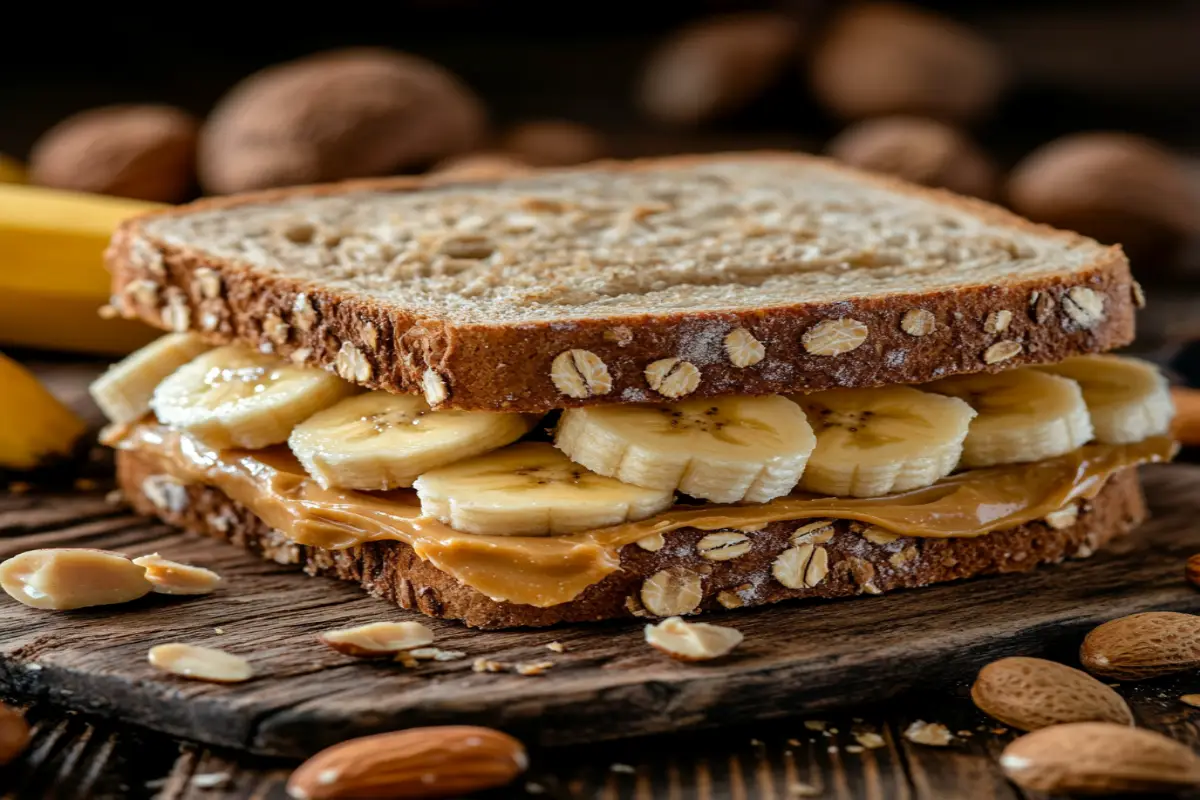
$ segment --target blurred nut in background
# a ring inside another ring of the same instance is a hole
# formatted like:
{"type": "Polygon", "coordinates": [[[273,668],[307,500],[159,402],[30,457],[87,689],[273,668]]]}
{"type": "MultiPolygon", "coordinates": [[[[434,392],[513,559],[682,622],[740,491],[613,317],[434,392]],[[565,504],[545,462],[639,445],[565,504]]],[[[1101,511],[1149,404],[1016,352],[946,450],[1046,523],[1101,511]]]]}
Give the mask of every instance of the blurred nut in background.
{"type": "Polygon", "coordinates": [[[528,122],[512,127],[503,138],[501,149],[512,154],[518,159],[530,165],[540,167],[568,166],[592,161],[605,156],[606,146],[602,136],[590,127],[574,122],[558,120],[528,122]]]}
{"type": "Polygon", "coordinates": [[[780,76],[799,44],[802,28],[796,20],[778,13],[758,12],[713,17],[683,28],[667,39],[651,56],[644,69],[639,90],[639,104],[653,118],[664,123],[693,125],[740,110],[758,97],[780,76]]]}
{"type": "Polygon", "coordinates": [[[477,152],[447,159],[434,167],[430,175],[439,179],[456,180],[495,180],[525,173],[531,170],[529,166],[507,154],[488,152],[477,152]]]}
{"type": "Polygon", "coordinates": [[[193,185],[198,121],[190,114],[174,107],[157,105],[120,105],[91,109],[66,118],[48,131],[35,144],[30,155],[29,176],[31,183],[58,189],[103,194],[148,201],[172,203],[187,199],[193,185]]]}
{"type": "Polygon", "coordinates": [[[990,198],[995,194],[997,171],[990,158],[961,131],[947,124],[926,118],[898,116],[868,120],[847,128],[829,143],[827,152],[834,157],[853,166],[872,171],[892,174],[913,182],[982,198],[990,198]]]}
{"type": "Polygon", "coordinates": [[[1082,233],[1109,244],[1120,243],[1133,259],[1169,259],[1190,236],[1200,231],[1200,199],[1180,159],[1153,141],[1130,133],[1093,132],[1065,136],[1035,150],[1016,166],[1010,176],[1006,191],[1011,208],[1031,219],[1082,233]]]}
{"type": "Polygon", "coordinates": [[[384,49],[356,48],[318,54],[262,70],[239,83],[219,102],[201,132],[199,167],[201,183],[208,192],[222,194],[248,190],[383,175],[425,166],[447,156],[471,150],[483,137],[486,121],[482,104],[466,86],[444,69],[424,59],[384,49]]]}
{"type": "Polygon", "coordinates": [[[815,96],[831,113],[846,120],[893,114],[912,114],[962,122],[980,119],[992,111],[1004,86],[1006,69],[997,50],[975,31],[934,13],[899,3],[878,2],[851,6],[832,20],[813,54],[810,79],[815,96]]]}

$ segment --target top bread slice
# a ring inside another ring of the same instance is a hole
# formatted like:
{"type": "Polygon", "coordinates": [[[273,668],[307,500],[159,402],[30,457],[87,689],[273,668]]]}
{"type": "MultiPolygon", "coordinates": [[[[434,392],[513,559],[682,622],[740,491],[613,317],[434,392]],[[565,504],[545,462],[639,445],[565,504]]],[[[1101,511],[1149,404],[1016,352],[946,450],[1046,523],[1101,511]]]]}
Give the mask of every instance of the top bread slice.
{"type": "Polygon", "coordinates": [[[288,189],[203,201],[130,220],[117,231],[106,256],[114,281],[114,305],[124,314],[170,330],[193,330],[334,371],[361,385],[397,392],[423,392],[435,407],[536,412],[584,404],[918,383],[958,373],[993,371],[1111,349],[1131,342],[1141,293],[1119,248],[1029,222],[993,205],[849,169],[820,158],[756,152],[607,163],[481,182],[397,178],[288,189]]]}

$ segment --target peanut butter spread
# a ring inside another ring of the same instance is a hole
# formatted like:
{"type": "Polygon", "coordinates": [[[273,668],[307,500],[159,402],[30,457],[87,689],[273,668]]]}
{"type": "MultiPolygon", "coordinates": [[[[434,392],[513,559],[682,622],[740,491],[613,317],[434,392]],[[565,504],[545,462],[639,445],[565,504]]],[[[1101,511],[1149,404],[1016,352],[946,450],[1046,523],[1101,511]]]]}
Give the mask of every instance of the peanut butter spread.
{"type": "Polygon", "coordinates": [[[645,520],[577,534],[545,537],[477,535],[458,531],[422,514],[414,491],[367,493],[319,487],[284,446],[252,451],[218,451],[158,424],[143,423],[108,432],[106,444],[154,456],[164,473],[182,482],[214,486],[299,544],[338,550],[372,541],[397,540],[410,546],[417,556],[495,600],[546,607],[567,602],[620,567],[620,548],[645,537],[687,527],[709,530],[752,528],[774,522],[812,518],[839,518],[877,525],[898,535],[929,537],[975,537],[1038,520],[1074,501],[1094,497],[1111,474],[1136,465],[1170,460],[1177,445],[1165,436],[1129,445],[1089,445],[1063,456],[1039,462],[962,472],[923,489],[878,498],[842,498],[794,494],[764,504],[680,506],[645,520]]]}

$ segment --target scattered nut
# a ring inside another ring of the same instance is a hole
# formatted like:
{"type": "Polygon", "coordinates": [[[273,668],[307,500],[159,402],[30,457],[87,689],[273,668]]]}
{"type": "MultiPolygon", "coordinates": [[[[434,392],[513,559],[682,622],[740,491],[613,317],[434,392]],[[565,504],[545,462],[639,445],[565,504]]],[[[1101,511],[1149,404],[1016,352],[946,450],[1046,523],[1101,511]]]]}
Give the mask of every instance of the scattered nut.
{"type": "Polygon", "coordinates": [[[155,553],[134,559],[131,563],[145,568],[145,577],[152,585],[154,592],[163,594],[180,595],[201,595],[213,592],[222,579],[217,573],[207,569],[183,564],[163,558],[155,553]]]}
{"type": "Polygon", "coordinates": [[[694,571],[681,567],[673,567],[656,573],[645,581],[639,594],[642,603],[646,610],[655,616],[668,617],[692,613],[698,608],[703,596],[702,577],[694,571]]]}
{"type": "Polygon", "coordinates": [[[714,561],[723,561],[735,559],[749,552],[753,548],[749,537],[742,533],[727,531],[721,531],[706,535],[697,542],[696,549],[699,555],[706,559],[714,561]]]}
{"type": "Polygon", "coordinates": [[[1194,707],[1200,707],[1200,694],[1187,694],[1180,696],[1179,700],[1185,704],[1194,707]]]}
{"type": "Polygon", "coordinates": [[[536,167],[568,166],[593,161],[603,156],[607,148],[602,136],[595,130],[583,124],[562,120],[540,120],[520,124],[509,130],[502,140],[502,149],[513,154],[518,160],[536,167]]]}
{"type": "Polygon", "coordinates": [[[946,120],[970,121],[982,118],[994,108],[1007,80],[1000,54],[975,31],[949,19],[914,6],[895,2],[867,2],[848,6],[832,19],[813,55],[810,76],[813,92],[826,108],[843,119],[857,119],[895,114],[914,114],[946,120]]]}
{"type": "Polygon", "coordinates": [[[1020,730],[1029,731],[1069,722],[1103,721],[1126,725],[1134,724],[1133,715],[1123,698],[1112,689],[1084,672],[1059,663],[1037,658],[1011,657],[992,662],[981,670],[972,687],[971,697],[978,708],[1001,722],[1020,730]]]}
{"type": "Polygon", "coordinates": [[[194,166],[198,121],[191,115],[177,108],[155,105],[119,105],[93,109],[70,116],[45,133],[34,145],[30,159],[30,180],[35,184],[65,190],[118,196],[174,204],[187,198],[194,182],[194,166]]]}
{"type": "Polygon", "coordinates": [[[1186,578],[1193,586],[1200,587],[1200,552],[1189,557],[1185,566],[1185,574],[1186,578]]]}
{"type": "Polygon", "coordinates": [[[692,363],[675,358],[666,358],[654,362],[647,366],[644,372],[647,382],[652,389],[667,397],[678,398],[692,393],[699,385],[701,377],[699,369],[692,363]]]}
{"type": "Polygon", "coordinates": [[[667,123],[693,125],[739,110],[754,100],[778,78],[800,42],[801,30],[795,19],[778,13],[751,12],[710,17],[687,26],[669,36],[651,56],[644,68],[638,93],[639,104],[654,119],[667,123]]]}
{"type": "Polygon", "coordinates": [[[997,169],[988,156],[962,131],[936,120],[918,117],[898,116],[868,119],[845,130],[829,143],[826,151],[834,158],[861,169],[894,175],[915,183],[982,198],[992,198],[996,193],[997,169]]]}
{"type": "Polygon", "coordinates": [[[1173,612],[1145,612],[1115,619],[1096,627],[1085,638],[1080,651],[1080,660],[1084,668],[1094,674],[1120,681],[1137,681],[1200,667],[1200,616],[1173,612]]]}
{"type": "Polygon", "coordinates": [[[441,375],[431,368],[427,368],[423,374],[422,381],[422,387],[425,400],[431,407],[435,407],[446,400],[449,396],[449,392],[445,382],[441,375]]]}
{"type": "Polygon", "coordinates": [[[1105,314],[1104,305],[1104,296],[1087,287],[1076,286],[1068,290],[1062,301],[1063,308],[1067,316],[1077,325],[1082,328],[1091,328],[1104,319],[1105,314]]]}
{"type": "Polygon", "coordinates": [[[1153,731],[1105,722],[1077,722],[1040,729],[1016,739],[1005,748],[1000,757],[1000,766],[1007,777],[1023,789],[1056,794],[1103,794],[1177,791],[1200,784],[1200,760],[1189,747],[1153,731]]]}
{"type": "Polygon", "coordinates": [[[772,565],[772,573],[777,580],[786,587],[792,589],[804,589],[816,587],[824,580],[828,572],[828,553],[825,548],[810,543],[806,543],[789,548],[779,555],[772,565]]]}
{"type": "Polygon", "coordinates": [[[417,728],[348,740],[317,753],[294,771],[287,782],[288,795],[299,800],[330,800],[353,797],[432,798],[439,797],[458,797],[510,783],[528,767],[528,760],[524,747],[519,741],[499,731],[472,725],[417,728]]]}
{"type": "Polygon", "coordinates": [[[597,395],[607,394],[612,389],[612,380],[607,368],[603,361],[591,351],[576,349],[561,352],[552,362],[551,378],[556,387],[564,394],[577,399],[583,399],[597,395]]]}
{"type": "Polygon", "coordinates": [[[921,337],[933,332],[936,327],[936,319],[933,313],[925,309],[914,308],[907,311],[901,319],[900,326],[904,332],[915,337],[921,337]]]}
{"type": "Polygon", "coordinates": [[[379,48],[356,48],[316,54],[263,70],[239,82],[215,107],[200,133],[198,173],[207,191],[218,194],[394,173],[472,149],[484,134],[485,118],[481,103],[456,77],[426,59],[379,48]]]}
{"type": "Polygon", "coordinates": [[[245,658],[218,649],[179,643],[170,643],[152,647],[148,654],[148,662],[159,670],[190,679],[221,683],[234,683],[249,680],[253,675],[253,669],[245,658]]]}
{"type": "Polygon", "coordinates": [[[743,634],[732,628],[703,623],[689,623],[676,615],[655,624],[646,625],[644,631],[646,641],[652,646],[678,660],[685,661],[700,661],[718,658],[727,654],[743,641],[743,634]]]}
{"type": "Polygon", "coordinates": [[[1019,342],[1012,340],[1003,340],[992,345],[985,350],[983,356],[984,362],[989,365],[999,363],[1007,360],[1021,353],[1023,349],[1023,345],[1019,342]]]}
{"type": "Polygon", "coordinates": [[[345,380],[363,383],[369,380],[373,373],[373,368],[364,355],[358,348],[349,342],[343,342],[335,359],[335,366],[337,374],[345,380]]]}
{"type": "Polygon", "coordinates": [[[31,735],[30,728],[23,715],[14,709],[0,702],[0,766],[9,763],[22,753],[30,741],[31,735]]]}
{"type": "Polygon", "coordinates": [[[519,175],[530,172],[530,167],[511,156],[499,153],[491,153],[479,152],[450,158],[436,165],[430,173],[438,178],[450,181],[491,181],[519,175]]]}
{"type": "Polygon", "coordinates": [[[25,605],[39,609],[66,610],[130,602],[150,593],[153,587],[145,574],[145,568],[134,563],[123,555],[103,550],[76,548],[52,548],[27,551],[0,563],[0,587],[13,598],[25,605]]]}
{"type": "Polygon", "coordinates": [[[735,367],[742,368],[752,366],[762,361],[765,356],[765,346],[744,328],[739,327],[727,334],[724,341],[725,350],[731,362],[735,367]]]}
{"type": "Polygon", "coordinates": [[[928,723],[922,720],[916,720],[905,729],[904,735],[907,740],[923,745],[944,747],[952,743],[953,736],[947,727],[940,723],[928,723]]]}
{"type": "Polygon", "coordinates": [[[386,657],[432,644],[434,640],[434,632],[421,623],[413,621],[398,622],[376,622],[350,628],[322,632],[317,636],[320,641],[340,653],[357,657],[386,657]]]}
{"type": "Polygon", "coordinates": [[[1107,132],[1090,132],[1069,135],[1048,143],[1027,156],[1012,171],[1007,186],[1008,199],[1014,209],[1023,216],[1061,228],[1075,230],[1109,244],[1120,243],[1136,262],[1157,260],[1166,263],[1185,241],[1200,229],[1200,196],[1179,158],[1150,139],[1130,134],[1107,132]]]}
{"type": "Polygon", "coordinates": [[[822,356],[836,356],[857,349],[868,337],[868,327],[864,324],[849,317],[821,321],[810,328],[802,335],[803,348],[810,354],[822,356]]]}
{"type": "Polygon", "coordinates": [[[1004,332],[1009,326],[1013,318],[1012,312],[1008,310],[999,310],[989,313],[984,322],[984,329],[986,333],[993,334],[998,334],[1004,332]]]}

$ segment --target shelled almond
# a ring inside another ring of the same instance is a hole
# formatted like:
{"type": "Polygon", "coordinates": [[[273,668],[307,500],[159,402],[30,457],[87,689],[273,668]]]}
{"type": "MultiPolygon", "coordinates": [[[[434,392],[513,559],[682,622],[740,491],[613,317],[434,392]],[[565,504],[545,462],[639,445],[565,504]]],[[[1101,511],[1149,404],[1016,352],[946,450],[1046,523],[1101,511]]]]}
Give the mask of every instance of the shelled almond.
{"type": "Polygon", "coordinates": [[[1080,659],[1085,669],[1094,674],[1122,681],[1137,681],[1200,667],[1200,616],[1173,612],[1146,612],[1116,619],[1098,626],[1087,635],[1080,650],[1080,659]]]}
{"type": "Polygon", "coordinates": [[[7,764],[17,757],[27,747],[31,734],[29,726],[22,713],[0,702],[0,765],[7,764]]]}

